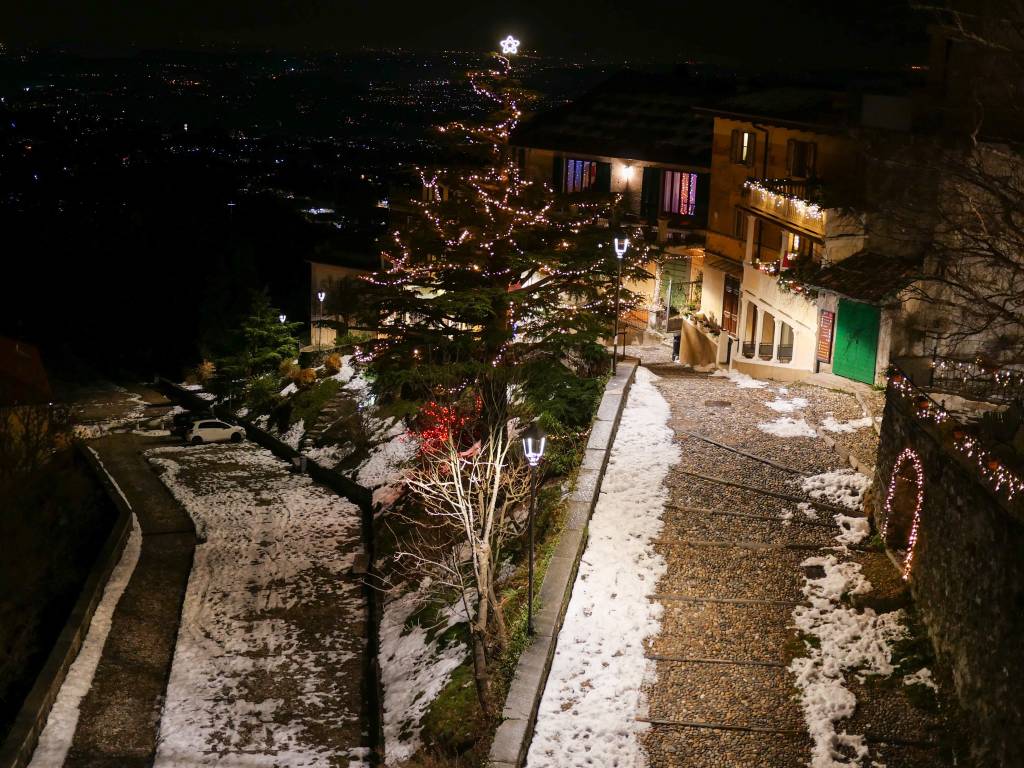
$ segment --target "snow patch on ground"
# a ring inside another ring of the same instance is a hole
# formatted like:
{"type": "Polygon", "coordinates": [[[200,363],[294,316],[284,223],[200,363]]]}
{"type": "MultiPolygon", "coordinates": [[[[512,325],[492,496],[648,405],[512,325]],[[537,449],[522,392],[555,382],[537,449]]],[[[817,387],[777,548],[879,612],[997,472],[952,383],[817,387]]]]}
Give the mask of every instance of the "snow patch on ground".
{"type": "Polygon", "coordinates": [[[760,423],[757,425],[760,430],[778,437],[816,437],[816,432],[803,418],[797,419],[790,417],[781,417],[773,422],[760,423]]]}
{"type": "Polygon", "coordinates": [[[938,687],[934,680],[930,668],[923,668],[913,673],[908,675],[903,678],[904,685],[913,685],[917,684],[926,686],[936,692],[938,691],[938,687]]]}
{"type": "Polygon", "coordinates": [[[404,425],[399,422],[396,426],[400,430],[398,434],[391,435],[389,439],[376,445],[367,459],[360,467],[355,480],[364,487],[371,489],[396,483],[401,479],[405,464],[415,456],[418,449],[418,441],[406,433],[404,425]]]}
{"type": "Polygon", "coordinates": [[[865,475],[850,469],[841,469],[803,478],[802,483],[802,488],[811,498],[828,503],[847,507],[852,510],[860,510],[863,502],[863,495],[871,483],[871,479],[865,475]]]}
{"type": "Polygon", "coordinates": [[[821,424],[822,428],[833,433],[850,433],[859,429],[871,427],[873,423],[872,417],[868,417],[842,422],[837,421],[832,414],[828,414],[821,424]]]}
{"type": "Polygon", "coordinates": [[[298,391],[298,386],[293,382],[288,383],[278,394],[282,397],[287,397],[294,394],[298,391]]]}
{"type": "Polygon", "coordinates": [[[301,419],[289,427],[287,432],[280,436],[281,441],[296,451],[305,432],[305,427],[304,420],[301,419]]]}
{"type": "MultiPolygon", "coordinates": [[[[60,688],[36,747],[29,768],[61,768],[71,745],[80,714],[80,703],[91,687],[111,626],[115,609],[134,571],[141,552],[142,536],[137,518],[132,511],[131,529],[120,559],[110,574],[101,599],[92,617],[86,637],[60,688]]],[[[93,453],[116,490],[130,507],[121,489],[105,467],[94,450],[93,453]]]]}
{"type": "Polygon", "coordinates": [[[803,513],[808,519],[818,519],[818,513],[809,502],[801,502],[797,504],[797,509],[803,513]]]}
{"type": "Polygon", "coordinates": [[[796,397],[788,400],[780,398],[765,403],[766,406],[780,413],[788,413],[805,408],[808,404],[808,399],[800,397],[796,397]]]}
{"type": "Polygon", "coordinates": [[[870,525],[868,519],[864,517],[853,517],[840,514],[836,514],[833,518],[842,531],[835,538],[838,543],[844,547],[858,544],[870,534],[870,525]]]}
{"type": "Polygon", "coordinates": [[[714,377],[722,377],[727,378],[735,384],[738,388],[745,389],[762,389],[768,386],[768,382],[755,379],[748,375],[737,371],[732,371],[720,369],[710,375],[714,377]]]}
{"type": "Polygon", "coordinates": [[[467,646],[457,642],[441,649],[438,638],[446,629],[468,620],[460,602],[444,610],[444,623],[437,627],[424,627],[416,623],[407,629],[404,622],[423,603],[424,590],[406,594],[384,605],[380,632],[380,651],[381,673],[384,690],[384,729],[386,762],[392,765],[409,759],[421,746],[421,721],[432,703],[446,686],[453,672],[466,657],[467,646]]]}
{"type": "Polygon", "coordinates": [[[160,728],[156,768],[191,766],[241,766],[259,768],[285,765],[324,768],[337,765],[339,732],[360,729],[358,693],[350,688],[362,665],[364,603],[358,582],[348,574],[361,546],[358,507],[302,475],[291,473],[286,463],[250,443],[183,448],[170,446],[151,449],[145,454],[160,471],[161,479],[192,517],[200,538],[188,584],[160,728]],[[324,622],[324,605],[331,606],[331,620],[324,622]]]}
{"type": "Polygon", "coordinates": [[[636,766],[644,762],[637,735],[645,726],[634,719],[647,707],[640,689],[655,667],[644,659],[644,641],[659,631],[662,606],[647,599],[667,567],[662,557],[654,551],[652,543],[662,529],[661,517],[668,494],[662,483],[670,468],[680,460],[680,453],[669,427],[670,407],[652,383],[657,378],[645,368],[638,368],[616,437],[590,528],[586,551],[583,556],[541,705],[528,759],[532,768],[594,768],[598,766],[636,766]]]}
{"type": "Polygon", "coordinates": [[[811,768],[836,768],[842,766],[861,766],[870,754],[863,736],[837,731],[836,723],[854,714],[857,699],[844,685],[846,672],[856,672],[858,677],[891,675],[894,669],[891,663],[892,643],[905,635],[906,631],[902,624],[903,611],[895,611],[879,615],[869,608],[859,611],[840,604],[843,594],[861,594],[871,590],[871,584],[861,575],[859,563],[838,562],[834,555],[811,557],[801,563],[802,567],[822,567],[824,575],[817,578],[806,578],[803,593],[810,604],[797,606],[793,612],[795,628],[816,639],[817,646],[805,643],[809,656],[793,659],[789,669],[795,676],[806,723],[813,742],[811,768]]]}

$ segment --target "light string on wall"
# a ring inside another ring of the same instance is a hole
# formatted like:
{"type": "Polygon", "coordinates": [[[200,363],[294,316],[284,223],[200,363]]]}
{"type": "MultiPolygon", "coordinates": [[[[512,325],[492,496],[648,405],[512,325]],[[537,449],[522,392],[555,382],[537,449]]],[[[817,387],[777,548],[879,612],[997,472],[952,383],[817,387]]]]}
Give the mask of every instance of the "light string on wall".
{"type": "Polygon", "coordinates": [[[903,465],[909,461],[913,467],[915,474],[914,480],[916,489],[915,504],[910,532],[908,536],[907,551],[902,570],[902,578],[908,581],[913,561],[914,553],[918,538],[921,512],[924,500],[924,472],[922,463],[917,453],[909,448],[905,448],[897,457],[887,491],[884,508],[883,540],[887,541],[890,522],[891,521],[897,485],[903,465]]]}

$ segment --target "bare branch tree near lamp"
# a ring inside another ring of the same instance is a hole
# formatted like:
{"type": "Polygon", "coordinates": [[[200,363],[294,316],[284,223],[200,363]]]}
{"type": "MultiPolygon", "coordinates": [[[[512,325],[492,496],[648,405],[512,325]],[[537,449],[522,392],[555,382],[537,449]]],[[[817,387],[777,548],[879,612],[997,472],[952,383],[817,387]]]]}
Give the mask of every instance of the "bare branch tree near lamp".
{"type": "Polygon", "coordinates": [[[322,347],[322,331],[323,309],[323,304],[326,297],[326,292],[321,290],[316,294],[319,301],[319,317],[317,327],[317,347],[318,349],[322,347]]]}
{"type": "MultiPolygon", "coordinates": [[[[614,248],[617,259],[617,280],[615,302],[613,330],[613,350],[612,373],[615,374],[617,369],[616,361],[617,357],[618,325],[622,274],[622,261],[630,243],[629,238],[614,238],[614,248]]],[[[623,343],[623,353],[625,345],[623,343]]]]}
{"type": "Polygon", "coordinates": [[[530,504],[528,520],[529,541],[528,546],[528,634],[534,635],[533,612],[534,582],[534,523],[536,511],[537,481],[537,474],[536,470],[542,458],[546,445],[546,434],[537,422],[533,422],[525,431],[522,436],[522,442],[524,455],[530,467],[530,504]]]}

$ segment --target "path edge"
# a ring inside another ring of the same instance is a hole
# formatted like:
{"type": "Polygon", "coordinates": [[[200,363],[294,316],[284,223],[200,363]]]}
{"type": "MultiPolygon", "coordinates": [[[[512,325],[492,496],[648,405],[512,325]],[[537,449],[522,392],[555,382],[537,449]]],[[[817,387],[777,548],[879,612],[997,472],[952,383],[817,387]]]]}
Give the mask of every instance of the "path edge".
{"type": "Polygon", "coordinates": [[[112,572],[120,560],[131,529],[132,511],[113,485],[96,457],[79,441],[75,441],[75,450],[83,457],[117,511],[117,516],[84,582],[78,597],[46,661],[17,714],[10,731],[0,748],[0,768],[24,768],[31,760],[54,703],[72,664],[75,660],[88,633],[94,613],[101,600],[112,572]]]}
{"type": "Polygon", "coordinates": [[[535,616],[535,635],[520,657],[502,711],[502,720],[495,734],[488,758],[490,768],[519,768],[525,764],[540,704],[552,664],[560,631],[571,597],[579,564],[587,542],[588,526],[599,496],[610,453],[639,361],[619,360],[617,373],[608,381],[594,420],[588,442],[573,491],[568,500],[568,519],[552,558],[540,589],[540,607],[535,616]]]}

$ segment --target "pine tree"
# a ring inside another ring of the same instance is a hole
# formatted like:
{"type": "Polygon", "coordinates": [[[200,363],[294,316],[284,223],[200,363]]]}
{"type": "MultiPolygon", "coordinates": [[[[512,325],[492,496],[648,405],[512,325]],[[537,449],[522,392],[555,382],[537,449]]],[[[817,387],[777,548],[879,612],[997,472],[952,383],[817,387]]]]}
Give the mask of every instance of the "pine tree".
{"type": "MultiPolygon", "coordinates": [[[[512,77],[510,59],[498,56],[498,68],[467,74],[474,90],[498,108],[482,125],[451,124],[438,129],[455,140],[468,162],[449,167],[420,169],[426,199],[417,203],[408,224],[395,229],[385,255],[387,268],[373,278],[375,299],[390,335],[373,346],[370,363],[380,392],[416,400],[441,396],[453,400],[466,391],[506,392],[494,383],[529,379],[531,370],[565,367],[567,375],[593,375],[605,368],[608,355],[600,341],[610,338],[618,266],[611,238],[628,236],[632,244],[622,265],[623,281],[648,277],[642,266],[655,255],[638,230],[615,226],[617,199],[589,193],[561,199],[549,185],[530,181],[524,176],[506,142],[530,97],[512,77]]],[[[483,404],[488,422],[506,410],[501,403],[483,404]]],[[[638,298],[623,287],[620,301],[623,311],[636,304],[638,298]]]]}
{"type": "Polygon", "coordinates": [[[302,324],[282,322],[278,309],[271,306],[268,295],[264,291],[253,295],[252,302],[248,313],[230,334],[226,353],[217,360],[217,369],[227,381],[247,380],[277,370],[282,360],[294,358],[298,351],[299,346],[295,334],[302,324]]]}

